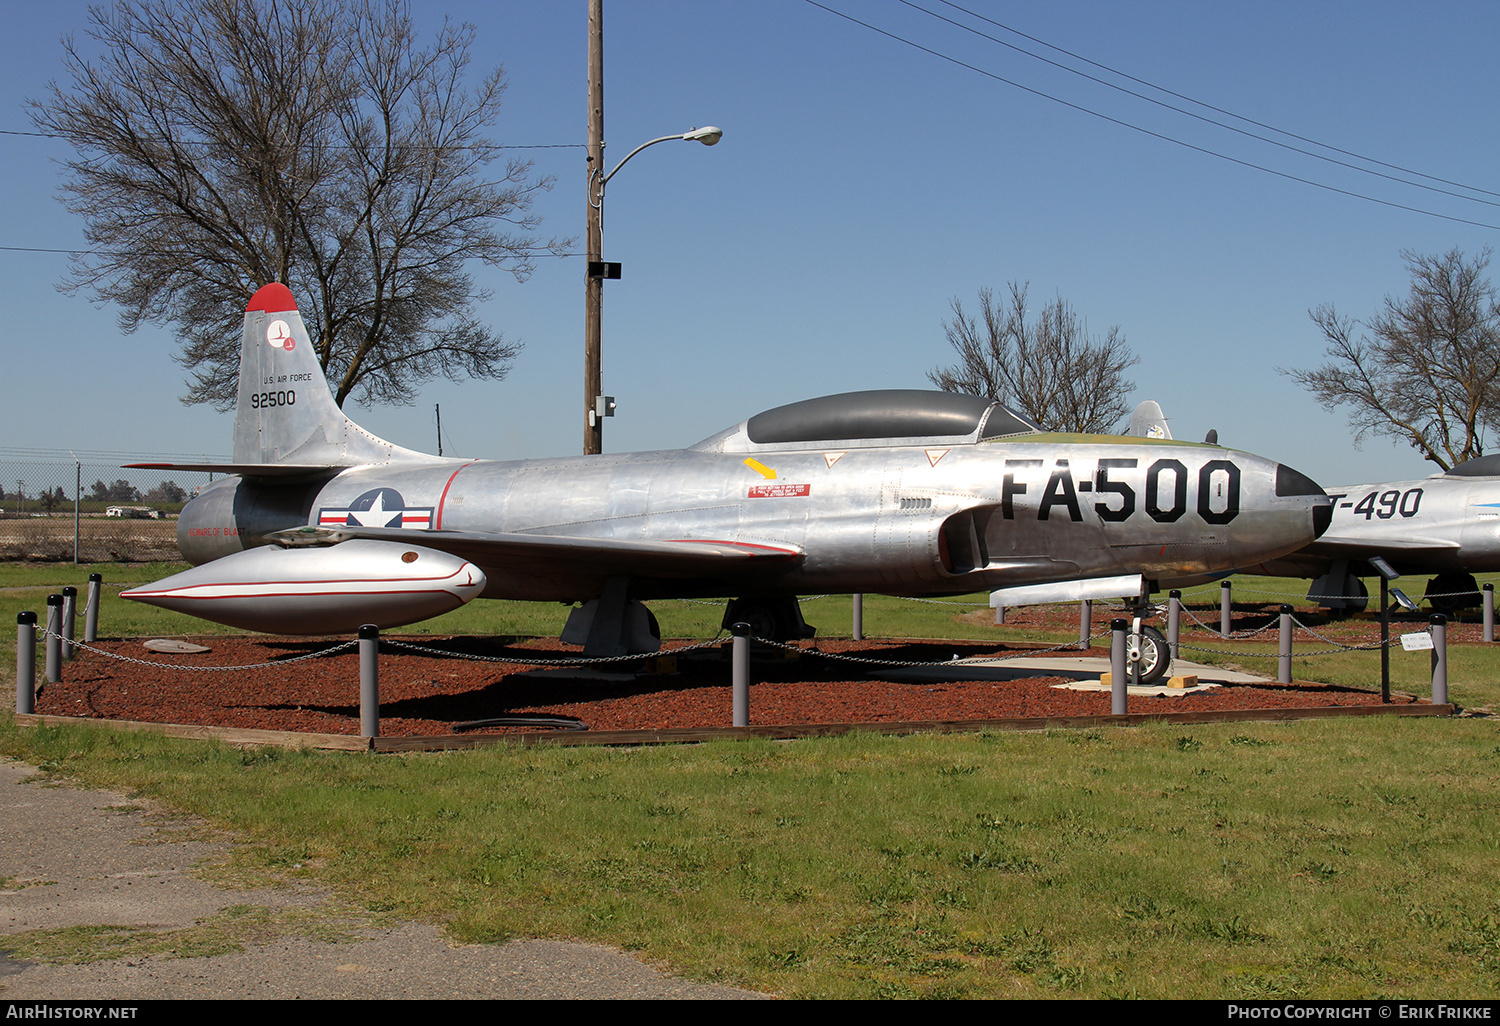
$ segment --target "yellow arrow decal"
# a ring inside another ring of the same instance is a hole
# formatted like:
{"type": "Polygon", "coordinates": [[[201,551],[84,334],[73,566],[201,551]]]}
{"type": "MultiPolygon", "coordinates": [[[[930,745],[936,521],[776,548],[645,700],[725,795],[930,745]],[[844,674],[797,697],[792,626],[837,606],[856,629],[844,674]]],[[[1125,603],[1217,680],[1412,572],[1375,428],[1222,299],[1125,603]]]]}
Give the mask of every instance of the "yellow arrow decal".
{"type": "Polygon", "coordinates": [[[743,462],[748,467],[760,474],[767,479],[775,479],[777,475],[774,469],[770,468],[753,458],[746,458],[743,462]]]}

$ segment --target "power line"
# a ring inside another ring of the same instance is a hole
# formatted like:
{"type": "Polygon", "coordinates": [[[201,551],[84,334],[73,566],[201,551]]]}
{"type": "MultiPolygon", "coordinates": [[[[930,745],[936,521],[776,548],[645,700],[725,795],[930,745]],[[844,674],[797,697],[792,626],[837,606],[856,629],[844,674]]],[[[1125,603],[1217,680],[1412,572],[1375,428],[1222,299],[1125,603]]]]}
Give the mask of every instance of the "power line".
{"type": "Polygon", "coordinates": [[[1248,161],[1113,117],[988,71],[812,0],[804,0],[811,5],[890,39],[991,79],[1096,118],[1139,133],[1254,170],[1330,192],[1393,208],[1463,224],[1499,231],[1500,226],[1425,209],[1375,197],[1305,178],[1248,161]]]}
{"type": "MultiPolygon", "coordinates": [[[[574,148],[587,149],[586,144],[490,144],[470,145],[462,147],[437,147],[406,143],[399,148],[436,149],[494,150],[574,148]]],[[[33,132],[14,130],[0,130],[1,135],[67,140],[67,136],[55,133],[33,132]]],[[[180,145],[212,146],[216,144],[201,140],[181,140],[180,145]]],[[[353,147],[329,144],[328,149],[353,149],[353,147]]]]}
{"type": "Polygon", "coordinates": [[[1500,197],[1500,192],[1456,182],[1370,157],[1282,129],[1193,98],[1074,53],[953,3],[949,0],[937,0],[947,6],[1052,50],[1155,90],[1257,127],[1360,160],[1459,188],[1500,197]]]}
{"type": "MultiPolygon", "coordinates": [[[[1363,167],[1264,136],[1182,108],[1078,70],[983,32],[921,6],[911,0],[898,0],[904,5],[953,26],[1069,73],[1160,107],[1243,136],[1364,174],[1473,202],[1500,207],[1500,202],[1467,195],[1363,167]]],[[[1091,65],[1196,105],[1276,133],[1375,164],[1470,191],[1496,196],[1500,193],[1452,182],[1353,153],[1255,121],[1153,84],[1036,39],[1023,33],[1016,34],[1091,65]]],[[[938,0],[954,9],[1011,32],[1015,30],[946,0],[938,0]]]]}
{"type": "MultiPolygon", "coordinates": [[[[96,254],[117,255],[118,251],[98,249],[78,249],[10,246],[0,245],[0,252],[26,252],[64,254],[75,256],[96,254]]],[[[549,250],[527,251],[515,255],[529,258],[542,257],[552,257],[562,258],[586,255],[580,252],[557,253],[549,250]]]]}

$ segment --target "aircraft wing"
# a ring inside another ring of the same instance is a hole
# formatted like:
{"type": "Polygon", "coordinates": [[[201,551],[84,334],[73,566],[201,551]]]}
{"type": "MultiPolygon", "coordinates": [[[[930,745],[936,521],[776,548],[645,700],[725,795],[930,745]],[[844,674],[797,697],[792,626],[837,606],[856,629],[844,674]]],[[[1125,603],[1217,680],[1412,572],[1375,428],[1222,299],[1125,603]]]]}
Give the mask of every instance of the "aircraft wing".
{"type": "MultiPolygon", "coordinates": [[[[1247,572],[1277,576],[1295,576],[1318,577],[1340,560],[1353,565],[1377,556],[1386,559],[1404,575],[1434,572],[1457,561],[1461,546],[1452,538],[1413,536],[1398,538],[1361,539],[1347,536],[1335,538],[1324,535],[1321,539],[1295,552],[1246,568],[1247,572]]],[[[1170,587],[1189,586],[1181,580],[1174,580],[1170,587]]]]}
{"type": "Polygon", "coordinates": [[[423,546],[455,555],[482,567],[502,565],[511,573],[544,577],[565,576],[580,572],[603,577],[622,575],[644,578],[685,578],[710,577],[737,569],[778,564],[802,559],[803,551],[793,546],[704,539],[648,541],[511,533],[468,532],[387,528],[340,527],[336,528],[302,528],[274,533],[269,538],[286,545],[319,545],[359,538],[423,546]]]}
{"type": "Polygon", "coordinates": [[[1303,552],[1325,557],[1360,559],[1370,556],[1391,553],[1404,557],[1413,557],[1425,554],[1439,555],[1455,553],[1461,546],[1452,538],[1410,536],[1403,538],[1357,539],[1353,538],[1331,539],[1326,536],[1304,548],[1303,552]]]}

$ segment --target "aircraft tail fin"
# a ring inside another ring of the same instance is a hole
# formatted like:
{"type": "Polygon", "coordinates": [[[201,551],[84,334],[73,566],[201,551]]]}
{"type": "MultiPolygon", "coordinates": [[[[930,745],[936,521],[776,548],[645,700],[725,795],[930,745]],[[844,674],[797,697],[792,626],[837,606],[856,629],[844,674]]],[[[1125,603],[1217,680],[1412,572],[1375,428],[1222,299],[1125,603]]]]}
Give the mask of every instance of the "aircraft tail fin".
{"type": "Polygon", "coordinates": [[[386,442],[350,421],[334,401],[292,293],[284,284],[274,282],[259,288],[245,310],[234,438],[234,464],[340,467],[409,460],[435,461],[440,459],[386,442]]]}
{"type": "Polygon", "coordinates": [[[1172,436],[1167,425],[1167,420],[1159,404],[1153,400],[1145,400],[1138,405],[1132,413],[1128,429],[1125,434],[1129,436],[1157,439],[1171,440],[1172,436]]]}

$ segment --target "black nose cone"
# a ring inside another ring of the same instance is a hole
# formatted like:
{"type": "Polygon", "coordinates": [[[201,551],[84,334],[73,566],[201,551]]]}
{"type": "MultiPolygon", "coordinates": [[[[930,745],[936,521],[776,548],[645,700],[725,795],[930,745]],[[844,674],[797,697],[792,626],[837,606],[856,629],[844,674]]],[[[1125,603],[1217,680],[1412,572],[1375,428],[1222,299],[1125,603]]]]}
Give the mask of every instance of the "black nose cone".
{"type": "Polygon", "coordinates": [[[1321,537],[1331,524],[1333,510],[1331,501],[1327,500],[1325,492],[1312,479],[1290,467],[1283,464],[1277,464],[1275,494],[1280,497],[1307,496],[1322,496],[1325,501],[1315,506],[1313,522],[1315,537],[1321,537]]]}

